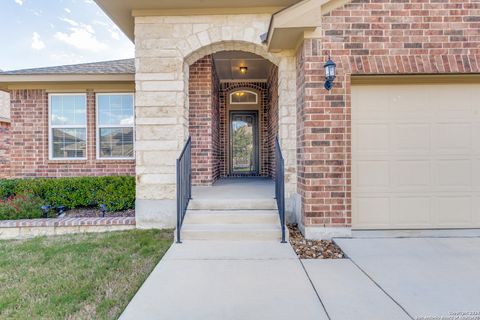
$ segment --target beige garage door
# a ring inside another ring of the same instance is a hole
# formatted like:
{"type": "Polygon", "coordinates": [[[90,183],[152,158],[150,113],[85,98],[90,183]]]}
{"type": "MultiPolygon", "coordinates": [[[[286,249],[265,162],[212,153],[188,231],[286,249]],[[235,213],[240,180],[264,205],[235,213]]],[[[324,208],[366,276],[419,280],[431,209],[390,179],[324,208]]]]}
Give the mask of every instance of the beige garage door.
{"type": "Polygon", "coordinates": [[[430,84],[400,85],[352,85],[352,169],[353,229],[402,229],[425,228],[469,228],[480,227],[480,84],[430,84]]]}

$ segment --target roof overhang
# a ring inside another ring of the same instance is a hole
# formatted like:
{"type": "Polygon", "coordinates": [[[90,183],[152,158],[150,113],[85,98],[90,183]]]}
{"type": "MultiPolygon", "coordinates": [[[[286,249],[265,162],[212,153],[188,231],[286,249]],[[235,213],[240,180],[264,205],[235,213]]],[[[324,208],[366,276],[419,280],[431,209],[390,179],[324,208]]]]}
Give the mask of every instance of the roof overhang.
{"type": "Polygon", "coordinates": [[[50,74],[10,75],[0,75],[0,90],[8,91],[10,88],[28,85],[35,85],[56,84],[60,83],[65,84],[73,83],[78,84],[93,83],[97,84],[134,83],[135,79],[135,74],[50,74]]]}
{"type": "Polygon", "coordinates": [[[269,52],[277,52],[283,50],[289,50],[297,48],[304,38],[313,37],[319,37],[321,30],[322,16],[343,5],[351,1],[349,0],[304,0],[273,14],[270,24],[266,40],[269,52]]]}
{"type": "Polygon", "coordinates": [[[282,9],[300,2],[301,0],[214,0],[165,0],[161,1],[157,0],[94,0],[103,10],[132,41],[134,40],[134,16],[148,16],[195,15],[228,14],[265,13],[272,14],[282,9]]]}

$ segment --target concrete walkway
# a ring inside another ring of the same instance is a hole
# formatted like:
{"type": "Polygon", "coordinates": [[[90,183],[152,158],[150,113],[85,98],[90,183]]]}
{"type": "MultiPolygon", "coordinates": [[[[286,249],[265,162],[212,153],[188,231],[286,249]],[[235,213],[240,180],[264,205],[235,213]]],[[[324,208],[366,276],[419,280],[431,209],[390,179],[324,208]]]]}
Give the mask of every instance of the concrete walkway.
{"type": "Polygon", "coordinates": [[[459,237],[457,238],[405,238],[337,239],[336,241],[351,260],[410,315],[414,319],[426,318],[433,319],[480,319],[480,237],[459,237]],[[459,316],[461,312],[465,313],[472,312],[471,317],[459,316]]]}
{"type": "Polygon", "coordinates": [[[318,297],[301,264],[290,245],[267,241],[251,242],[243,241],[239,242],[231,241],[222,242],[206,241],[186,241],[182,244],[174,244],[157,266],[125,310],[120,319],[145,320],[151,319],[186,320],[228,320],[232,319],[245,320],[290,320],[295,319],[310,320],[319,320],[328,319],[321,302],[318,297]]]}
{"type": "Polygon", "coordinates": [[[333,260],[298,260],[290,245],[267,241],[247,242],[186,241],[182,244],[174,244],[154,270],[123,313],[120,319],[219,320],[242,319],[255,320],[282,319],[323,320],[393,320],[453,317],[461,312],[480,312],[480,238],[384,238],[380,239],[336,239],[349,258],[333,260]]]}

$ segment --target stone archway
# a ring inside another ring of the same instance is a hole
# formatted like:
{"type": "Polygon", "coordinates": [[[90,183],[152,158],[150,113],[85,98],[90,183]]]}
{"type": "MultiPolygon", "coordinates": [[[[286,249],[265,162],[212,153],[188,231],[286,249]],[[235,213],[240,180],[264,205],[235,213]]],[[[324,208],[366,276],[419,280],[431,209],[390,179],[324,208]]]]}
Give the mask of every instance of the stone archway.
{"type": "Polygon", "coordinates": [[[234,50],[251,52],[263,57],[278,66],[279,135],[286,162],[286,187],[287,198],[294,196],[296,192],[296,74],[295,56],[292,52],[270,53],[261,42],[260,35],[267,32],[271,16],[267,14],[241,14],[243,15],[181,16],[137,17],[135,21],[136,55],[136,147],[137,197],[137,222],[138,226],[172,226],[175,219],[175,161],[188,135],[188,97],[189,65],[206,55],[219,51],[234,50]]]}

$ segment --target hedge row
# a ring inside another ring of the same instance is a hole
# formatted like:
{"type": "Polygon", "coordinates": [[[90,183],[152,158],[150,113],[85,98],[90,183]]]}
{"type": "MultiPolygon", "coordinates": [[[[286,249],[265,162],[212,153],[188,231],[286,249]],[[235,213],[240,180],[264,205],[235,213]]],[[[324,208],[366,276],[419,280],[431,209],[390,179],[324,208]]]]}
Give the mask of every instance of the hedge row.
{"type": "Polygon", "coordinates": [[[64,206],[70,209],[84,207],[93,207],[102,204],[106,204],[108,211],[117,211],[129,209],[133,209],[135,201],[135,178],[130,176],[109,176],[105,177],[86,177],[52,178],[16,179],[0,180],[0,199],[6,200],[13,197],[22,196],[30,196],[40,198],[43,203],[54,206],[64,206]]]}

